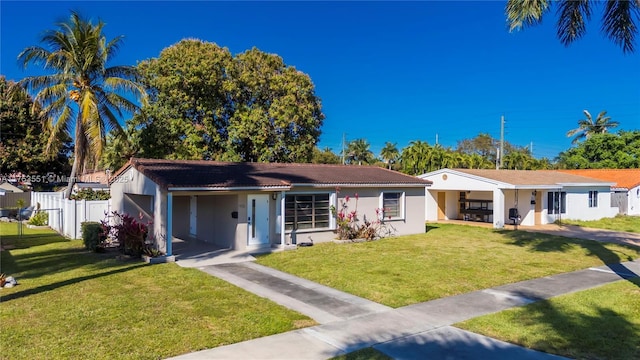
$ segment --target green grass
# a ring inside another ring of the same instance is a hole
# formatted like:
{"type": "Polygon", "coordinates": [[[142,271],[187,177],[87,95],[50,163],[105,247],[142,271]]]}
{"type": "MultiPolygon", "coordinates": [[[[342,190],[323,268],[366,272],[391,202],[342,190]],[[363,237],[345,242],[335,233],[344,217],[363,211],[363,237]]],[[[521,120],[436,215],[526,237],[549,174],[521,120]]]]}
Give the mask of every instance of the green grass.
{"type": "Polygon", "coordinates": [[[315,324],[311,319],[254,295],[195,269],[185,269],[173,264],[147,265],[139,261],[117,261],[114,253],[98,254],[85,251],[80,240],[68,241],[50,231],[26,229],[23,238],[15,236],[17,224],[0,223],[0,241],[5,250],[0,253],[0,271],[17,278],[20,284],[13,288],[0,290],[0,340],[3,359],[31,359],[43,357],[50,359],[84,358],[91,359],[157,359],[269,335],[315,324]]]}
{"type": "Polygon", "coordinates": [[[334,288],[390,306],[397,307],[529,279],[586,268],[592,266],[631,260],[640,257],[640,248],[567,238],[545,234],[506,230],[498,231],[485,228],[446,224],[438,224],[424,234],[383,239],[375,242],[343,244],[325,243],[259,257],[258,263],[306,278],[334,288]]]}
{"type": "Polygon", "coordinates": [[[381,352],[375,349],[371,348],[365,348],[350,353],[338,356],[331,358],[331,360],[392,360],[394,359],[381,352]]]}
{"type": "Polygon", "coordinates": [[[585,359],[640,359],[640,282],[637,278],[632,281],[622,281],[596,288],[562,296],[466,321],[455,326],[488,336],[527,347],[572,358],[585,359]]]}
{"type": "Polygon", "coordinates": [[[600,220],[591,221],[567,220],[562,220],[562,224],[567,225],[576,225],[586,227],[629,232],[640,233],[640,216],[629,216],[619,215],[613,218],[604,218],[600,220]]]}

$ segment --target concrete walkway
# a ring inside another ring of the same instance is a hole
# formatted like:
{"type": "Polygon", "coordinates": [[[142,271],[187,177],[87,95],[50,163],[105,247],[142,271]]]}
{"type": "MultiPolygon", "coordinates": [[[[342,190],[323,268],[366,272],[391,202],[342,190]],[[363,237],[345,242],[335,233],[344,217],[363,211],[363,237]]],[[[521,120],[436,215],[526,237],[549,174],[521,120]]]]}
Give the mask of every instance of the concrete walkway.
{"type": "Polygon", "coordinates": [[[173,359],[326,359],[363,348],[373,347],[396,359],[558,359],[559,357],[527,349],[456,328],[450,325],[461,321],[559,295],[591,288],[640,274],[640,260],[609,266],[603,266],[506,285],[398,308],[392,309],[286,274],[251,263],[210,266],[201,269],[207,272],[233,282],[261,296],[271,291],[282,295],[277,302],[321,320],[321,325],[179,356],[173,359]],[[337,304],[341,310],[331,311],[331,304],[337,304]],[[302,311],[296,308],[301,303],[308,307],[302,311]]]}

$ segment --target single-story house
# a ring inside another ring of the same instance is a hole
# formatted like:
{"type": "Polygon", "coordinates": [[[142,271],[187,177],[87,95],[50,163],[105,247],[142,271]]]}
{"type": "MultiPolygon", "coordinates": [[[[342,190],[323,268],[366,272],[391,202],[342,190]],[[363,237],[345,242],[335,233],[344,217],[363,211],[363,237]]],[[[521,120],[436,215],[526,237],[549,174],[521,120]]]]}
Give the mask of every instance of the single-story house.
{"type": "Polygon", "coordinates": [[[611,187],[613,183],[582,176],[549,170],[503,170],[481,169],[442,169],[418,176],[433,183],[426,191],[426,221],[451,220],[466,220],[493,223],[493,228],[502,228],[506,224],[516,224],[526,226],[551,223],[564,219],[594,220],[615,215],[619,210],[611,205],[611,187]]]}
{"type": "Polygon", "coordinates": [[[153,234],[158,247],[168,255],[172,255],[172,244],[174,237],[187,241],[200,240],[225,248],[240,250],[264,248],[297,243],[298,238],[305,242],[310,238],[315,242],[327,241],[335,238],[336,220],[331,211],[332,207],[338,208],[349,197],[349,211],[357,210],[359,218],[373,220],[377,216],[376,209],[384,209],[384,221],[395,228],[397,235],[421,233],[425,231],[425,189],[431,182],[375,166],[360,166],[270,163],[233,163],[229,162],[165,160],[133,158],[110,179],[113,210],[132,215],[140,215],[145,219],[153,222],[153,234]]]}
{"type": "Polygon", "coordinates": [[[577,169],[573,170],[558,170],[566,173],[578,175],[615,183],[612,187],[612,206],[619,207],[619,214],[634,215],[640,215],[640,169],[577,169]]]}

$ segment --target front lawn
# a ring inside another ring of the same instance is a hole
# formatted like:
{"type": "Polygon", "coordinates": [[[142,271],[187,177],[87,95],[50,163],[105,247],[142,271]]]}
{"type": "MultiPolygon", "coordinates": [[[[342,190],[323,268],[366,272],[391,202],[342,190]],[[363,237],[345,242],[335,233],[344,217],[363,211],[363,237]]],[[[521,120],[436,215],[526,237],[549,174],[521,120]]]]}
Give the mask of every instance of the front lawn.
{"type": "Polygon", "coordinates": [[[600,220],[591,221],[567,220],[562,220],[562,224],[567,225],[576,225],[584,227],[605,229],[619,231],[640,233],[640,216],[629,216],[619,215],[613,218],[604,218],[600,220]]]}
{"type": "Polygon", "coordinates": [[[185,269],[173,264],[146,265],[139,261],[117,261],[114,254],[96,254],[85,251],[80,240],[69,241],[50,231],[25,229],[23,238],[16,236],[17,224],[0,223],[0,241],[5,250],[0,253],[0,271],[18,279],[20,286],[0,289],[0,343],[2,347],[2,359],[64,359],[73,358],[96,359],[157,359],[283,332],[315,324],[311,319],[254,295],[195,269],[185,269]]]}
{"type": "Polygon", "coordinates": [[[640,359],[640,283],[637,278],[630,281],[621,281],[600,287],[562,296],[466,321],[455,326],[488,336],[530,348],[572,358],[585,359],[640,359]]]}
{"type": "Polygon", "coordinates": [[[424,234],[383,239],[375,242],[343,244],[326,243],[258,257],[258,263],[309,279],[331,287],[393,307],[397,307],[496,286],[605,264],[631,260],[640,257],[640,248],[521,231],[497,230],[462,225],[438,224],[424,234]]]}

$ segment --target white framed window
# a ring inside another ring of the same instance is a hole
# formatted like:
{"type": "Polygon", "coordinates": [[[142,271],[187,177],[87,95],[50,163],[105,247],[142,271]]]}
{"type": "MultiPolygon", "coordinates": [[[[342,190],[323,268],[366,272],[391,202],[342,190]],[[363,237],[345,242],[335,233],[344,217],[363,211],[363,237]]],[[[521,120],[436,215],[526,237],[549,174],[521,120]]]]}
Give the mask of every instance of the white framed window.
{"type": "Polygon", "coordinates": [[[598,207],[598,191],[589,191],[589,203],[588,203],[590,208],[598,207]]]}
{"type": "Polygon", "coordinates": [[[379,208],[382,209],[381,214],[381,220],[397,220],[405,218],[405,193],[400,191],[385,191],[380,194],[379,208]]]}

